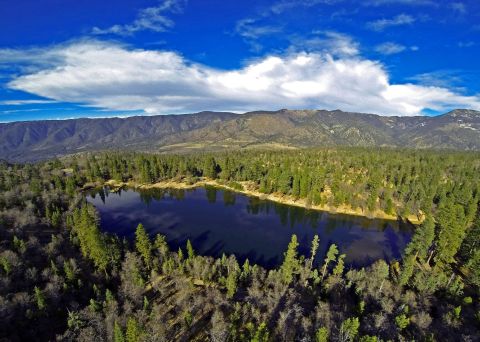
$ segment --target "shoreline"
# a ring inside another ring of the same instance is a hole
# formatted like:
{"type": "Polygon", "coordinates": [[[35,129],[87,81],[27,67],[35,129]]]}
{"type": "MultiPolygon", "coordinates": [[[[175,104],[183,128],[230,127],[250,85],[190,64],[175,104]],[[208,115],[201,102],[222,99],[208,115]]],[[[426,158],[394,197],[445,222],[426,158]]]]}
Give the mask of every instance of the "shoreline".
{"type": "Polygon", "coordinates": [[[328,205],[307,205],[306,200],[302,199],[295,199],[290,196],[276,193],[268,194],[262,193],[255,189],[252,182],[235,182],[241,185],[244,189],[237,189],[230,186],[214,180],[203,179],[191,184],[184,181],[168,180],[150,184],[143,184],[131,181],[127,182],[112,180],[105,181],[103,184],[97,184],[101,186],[106,185],[115,188],[128,187],[136,189],[165,189],[169,188],[176,189],[192,189],[205,186],[211,186],[229,190],[233,192],[255,197],[263,200],[267,200],[283,204],[300,207],[308,209],[326,212],[333,214],[342,214],[363,217],[371,219],[381,219],[395,221],[399,219],[406,221],[414,225],[417,225],[423,222],[424,218],[422,215],[420,219],[415,215],[411,215],[405,218],[394,215],[390,215],[380,210],[372,212],[364,212],[360,209],[353,209],[348,206],[333,207],[328,205]]]}

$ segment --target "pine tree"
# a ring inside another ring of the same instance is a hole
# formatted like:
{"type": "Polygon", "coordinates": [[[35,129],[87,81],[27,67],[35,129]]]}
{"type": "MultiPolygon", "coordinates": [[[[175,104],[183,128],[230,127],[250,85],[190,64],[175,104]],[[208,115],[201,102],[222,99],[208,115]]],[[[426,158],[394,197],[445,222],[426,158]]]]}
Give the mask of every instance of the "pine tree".
{"type": "Polygon", "coordinates": [[[398,328],[401,330],[405,329],[410,323],[410,319],[404,314],[406,313],[402,313],[395,317],[395,322],[398,328]]]}
{"type": "Polygon", "coordinates": [[[256,330],[254,335],[251,340],[251,342],[267,342],[269,339],[269,333],[267,327],[265,323],[261,323],[256,330]]]}
{"type": "Polygon", "coordinates": [[[248,258],[247,258],[244,263],[242,267],[241,278],[243,279],[247,279],[249,277],[251,270],[250,264],[248,258]]]}
{"type": "Polygon", "coordinates": [[[391,198],[389,194],[388,197],[386,199],[386,203],[385,212],[389,215],[394,215],[395,213],[395,209],[392,198],[391,198]]]}
{"type": "Polygon", "coordinates": [[[340,276],[343,274],[344,270],[344,260],[346,256],[345,254],[341,254],[338,258],[337,260],[337,264],[334,269],[332,273],[336,276],[340,276]]]}
{"type": "Polygon", "coordinates": [[[471,227],[467,232],[467,234],[463,242],[461,249],[461,254],[464,259],[468,259],[474,254],[476,250],[480,248],[480,211],[473,223],[471,227]]]}
{"type": "Polygon", "coordinates": [[[75,263],[74,259],[70,259],[67,261],[66,259],[64,262],[64,269],[65,277],[68,283],[72,283],[75,281],[76,275],[76,270],[75,263]]]}
{"type": "Polygon", "coordinates": [[[427,256],[429,250],[434,240],[435,236],[435,224],[431,216],[427,216],[424,221],[421,225],[417,227],[411,241],[405,249],[405,255],[414,255],[421,260],[425,260],[427,256]]]}
{"type": "Polygon", "coordinates": [[[335,260],[337,255],[338,255],[338,249],[336,245],[334,244],[332,244],[329,248],[327,255],[324,262],[324,265],[322,273],[322,280],[324,279],[329,263],[335,260]]]}
{"type": "Polygon", "coordinates": [[[152,251],[153,247],[149,237],[143,225],[139,222],[135,233],[136,237],[136,241],[135,246],[137,250],[140,254],[147,268],[151,268],[152,262],[152,251]]]}
{"type": "Polygon", "coordinates": [[[349,318],[342,322],[340,329],[340,341],[354,341],[355,337],[358,335],[359,326],[360,328],[360,323],[357,317],[353,317],[355,318],[349,318]]]}
{"type": "Polygon", "coordinates": [[[402,286],[406,285],[412,276],[413,274],[415,263],[415,255],[412,255],[404,257],[403,262],[403,266],[400,275],[399,284],[402,286]]]}
{"type": "Polygon", "coordinates": [[[77,234],[79,241],[81,250],[83,255],[93,261],[97,269],[107,272],[106,271],[110,261],[108,247],[105,238],[99,228],[96,220],[94,208],[90,205],[85,205],[80,209],[76,209],[73,214],[71,221],[73,231],[77,234]]]}
{"type": "Polygon", "coordinates": [[[474,252],[470,259],[469,258],[466,264],[466,267],[469,271],[468,277],[471,282],[480,289],[480,248],[476,248],[474,252]]]}
{"type": "Polygon", "coordinates": [[[180,264],[182,264],[184,259],[183,250],[179,247],[177,254],[178,258],[179,265],[180,264]]]}
{"type": "Polygon", "coordinates": [[[298,245],[297,236],[293,234],[290,242],[287,248],[287,250],[284,254],[284,261],[280,269],[282,276],[283,280],[287,285],[291,283],[293,279],[294,273],[296,273],[298,269],[299,265],[299,261],[297,257],[297,249],[298,245]]]}
{"type": "Polygon", "coordinates": [[[114,326],[114,342],[125,342],[125,338],[121,327],[118,323],[119,322],[115,321],[114,326]]]}
{"type": "Polygon", "coordinates": [[[189,261],[192,261],[195,257],[195,253],[192,245],[189,239],[188,238],[186,246],[188,258],[189,261]]]}
{"type": "Polygon", "coordinates": [[[327,328],[323,327],[322,327],[318,329],[315,334],[315,341],[318,342],[328,342],[328,338],[329,336],[327,328]]]}
{"type": "Polygon", "coordinates": [[[136,319],[132,317],[129,317],[127,321],[126,334],[126,342],[136,342],[140,341],[140,338],[142,334],[141,328],[136,319]]]}
{"type": "Polygon", "coordinates": [[[46,306],[46,300],[42,290],[36,286],[34,288],[34,293],[38,309],[41,310],[43,310],[46,306]]]}
{"type": "Polygon", "coordinates": [[[440,209],[437,217],[437,221],[439,225],[438,244],[437,255],[435,259],[437,263],[450,263],[454,261],[454,257],[459,249],[465,236],[465,218],[463,209],[459,204],[454,204],[452,200],[448,200],[440,209]]]}
{"type": "Polygon", "coordinates": [[[209,178],[213,179],[217,178],[218,170],[217,171],[218,166],[214,158],[210,156],[211,157],[206,158],[204,163],[203,170],[203,176],[209,178]]]}
{"type": "Polygon", "coordinates": [[[76,191],[77,184],[76,183],[74,177],[67,177],[65,189],[67,194],[72,197],[75,195],[76,191]]]}
{"type": "Polygon", "coordinates": [[[230,271],[227,277],[226,282],[227,294],[227,298],[232,298],[235,294],[237,290],[237,285],[238,275],[236,271],[235,270],[231,270],[233,271],[230,271]]]}
{"type": "Polygon", "coordinates": [[[309,261],[309,268],[311,271],[313,264],[319,245],[319,236],[317,235],[315,235],[312,241],[311,250],[311,255],[309,261]]]}
{"type": "Polygon", "coordinates": [[[157,233],[154,244],[155,248],[158,252],[162,258],[164,258],[168,255],[169,251],[168,242],[167,244],[166,239],[164,235],[158,234],[157,233]]]}

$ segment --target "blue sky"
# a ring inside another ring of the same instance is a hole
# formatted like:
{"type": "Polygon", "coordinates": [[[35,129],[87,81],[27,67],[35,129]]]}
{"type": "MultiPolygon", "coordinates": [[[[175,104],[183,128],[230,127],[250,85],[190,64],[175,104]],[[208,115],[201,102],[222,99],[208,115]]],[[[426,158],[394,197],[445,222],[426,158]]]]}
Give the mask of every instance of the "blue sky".
{"type": "Polygon", "coordinates": [[[442,113],[454,108],[480,109],[480,1],[382,0],[349,1],[345,0],[241,1],[183,0],[132,1],[0,0],[0,121],[179,113],[213,110],[241,112],[260,109],[273,110],[283,108],[336,109],[392,115],[429,115],[442,113]]]}

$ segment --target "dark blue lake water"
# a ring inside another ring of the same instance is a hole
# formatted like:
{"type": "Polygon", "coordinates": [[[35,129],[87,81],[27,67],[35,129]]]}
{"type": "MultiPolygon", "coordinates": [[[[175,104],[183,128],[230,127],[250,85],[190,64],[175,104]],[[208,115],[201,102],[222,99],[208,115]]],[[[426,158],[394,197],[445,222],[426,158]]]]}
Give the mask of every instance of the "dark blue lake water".
{"type": "Polygon", "coordinates": [[[380,258],[389,259],[400,258],[402,251],[412,236],[412,226],[400,222],[329,213],[281,204],[220,189],[202,187],[190,190],[157,189],[137,192],[129,189],[114,192],[104,189],[94,192],[87,196],[87,200],[96,206],[101,216],[101,226],[104,231],[117,234],[122,237],[133,238],[137,223],[143,224],[152,237],[158,233],[165,235],[170,246],[174,250],[184,246],[189,238],[198,254],[219,257],[223,253],[236,255],[241,262],[247,258],[252,262],[270,268],[279,265],[283,259],[283,254],[293,234],[297,235],[300,244],[299,252],[307,256],[314,235],[318,234],[320,238],[320,246],[317,259],[322,261],[330,243],[336,243],[341,253],[346,253],[346,264],[360,266],[367,265],[380,258]]]}

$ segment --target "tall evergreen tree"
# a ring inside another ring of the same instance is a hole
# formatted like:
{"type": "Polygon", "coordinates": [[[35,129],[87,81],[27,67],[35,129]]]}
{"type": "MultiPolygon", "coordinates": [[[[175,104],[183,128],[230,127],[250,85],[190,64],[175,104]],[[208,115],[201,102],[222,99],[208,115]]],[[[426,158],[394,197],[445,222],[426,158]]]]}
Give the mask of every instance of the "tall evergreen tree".
{"type": "Polygon", "coordinates": [[[194,259],[195,255],[195,253],[192,245],[190,240],[188,238],[186,245],[188,260],[190,261],[194,259]]]}
{"type": "Polygon", "coordinates": [[[311,271],[313,264],[319,245],[319,236],[316,234],[313,239],[312,242],[311,249],[311,253],[309,261],[309,268],[311,271]]]}
{"type": "Polygon", "coordinates": [[[293,234],[290,242],[287,248],[287,250],[284,254],[284,261],[280,269],[284,283],[289,285],[293,280],[293,275],[297,272],[299,265],[299,261],[297,257],[297,249],[298,245],[297,236],[293,234]]]}
{"type": "Polygon", "coordinates": [[[129,317],[127,321],[126,334],[126,342],[139,342],[141,338],[142,332],[141,328],[137,320],[133,317],[129,317]]]}
{"type": "Polygon", "coordinates": [[[144,224],[139,223],[136,229],[135,235],[136,237],[135,246],[137,250],[140,254],[147,268],[151,268],[152,264],[152,251],[153,247],[149,237],[143,225],[144,224]]]}
{"type": "Polygon", "coordinates": [[[336,245],[334,244],[330,245],[330,246],[325,259],[323,268],[322,273],[322,280],[324,279],[327,269],[328,266],[330,262],[335,261],[336,257],[338,254],[338,249],[336,245]]]}
{"type": "Polygon", "coordinates": [[[123,333],[122,330],[121,326],[119,325],[117,321],[115,321],[114,326],[114,342],[125,342],[125,338],[123,333]]]}
{"type": "Polygon", "coordinates": [[[217,178],[218,170],[218,166],[215,160],[212,156],[208,156],[205,160],[203,167],[203,176],[209,178],[213,179],[217,178]]]}
{"type": "Polygon", "coordinates": [[[435,258],[436,262],[442,263],[452,263],[457,252],[458,251],[465,236],[465,217],[463,208],[460,205],[456,204],[450,199],[441,207],[437,216],[437,221],[439,226],[437,255],[435,258]]]}
{"type": "Polygon", "coordinates": [[[237,290],[237,288],[238,274],[236,270],[231,270],[228,274],[226,281],[227,294],[227,298],[232,298],[235,294],[237,290]]]}

